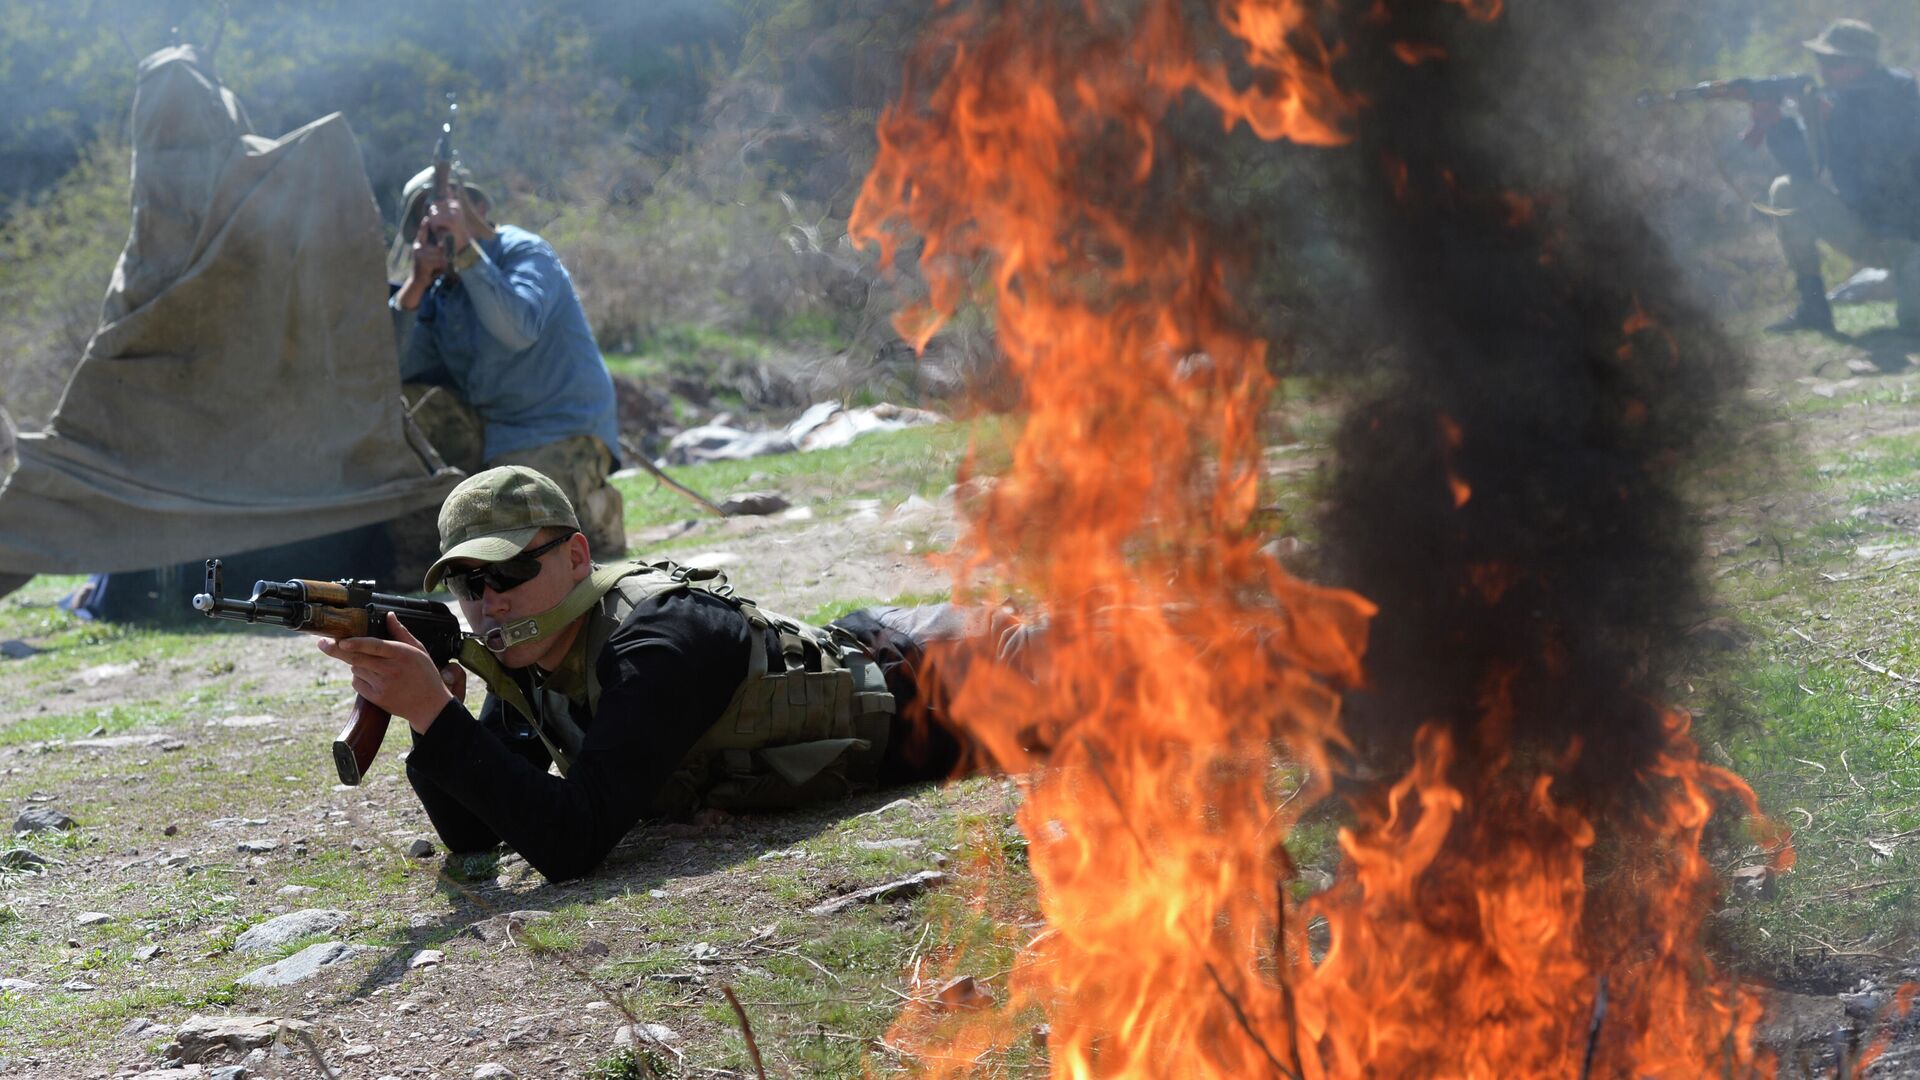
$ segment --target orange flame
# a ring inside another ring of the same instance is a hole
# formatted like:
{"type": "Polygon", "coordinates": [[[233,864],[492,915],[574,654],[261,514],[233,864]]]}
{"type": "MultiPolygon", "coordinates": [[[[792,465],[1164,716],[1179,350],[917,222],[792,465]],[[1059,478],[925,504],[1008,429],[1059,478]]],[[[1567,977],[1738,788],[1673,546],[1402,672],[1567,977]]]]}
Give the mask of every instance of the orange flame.
{"type": "MultiPolygon", "coordinates": [[[[1720,980],[1698,945],[1716,884],[1699,842],[1717,800],[1754,803],[1737,777],[1698,761],[1683,713],[1672,713],[1627,844],[1612,844],[1554,789],[1581,749],[1568,745],[1556,761],[1521,760],[1503,749],[1516,718],[1503,675],[1489,676],[1471,756],[1436,724],[1420,730],[1407,774],[1355,806],[1335,884],[1301,904],[1286,841],[1302,812],[1327,794],[1348,744],[1339,727],[1340,692],[1359,685],[1371,605],[1359,595],[1298,582],[1259,550],[1260,433],[1272,386],[1263,344],[1235,327],[1226,267],[1191,223],[1143,195],[1163,181],[1159,124],[1175,96],[1193,90],[1262,136],[1319,145],[1340,141],[1360,103],[1337,88],[1307,0],[1220,0],[1219,23],[1240,44],[1242,72],[1201,60],[1178,0],[1147,0],[1132,19],[1069,3],[948,11],[877,130],[881,148],[849,227],[891,264],[915,236],[930,299],[899,317],[901,333],[923,347],[961,302],[987,305],[1028,409],[1009,469],[978,505],[958,554],[959,596],[994,589],[1038,603],[1049,615],[1044,654],[1032,672],[976,661],[955,691],[950,710],[997,764],[1024,777],[1019,818],[1047,930],[1022,947],[998,1008],[947,1012],[924,1000],[905,1009],[891,1039],[931,1075],[965,1074],[1031,1052],[1033,1024],[1046,1019],[1045,1054],[1054,1077],[1577,1077],[1591,1054],[1599,1076],[1695,1076],[1767,1066],[1752,1047],[1758,1002],[1720,980]],[[1612,1003],[1594,1031],[1602,976],[1612,1003]]],[[[1498,0],[1456,0],[1474,18],[1497,15],[1498,0]]],[[[1459,424],[1439,417],[1448,452],[1463,445],[1459,424]]],[[[1496,604],[1510,570],[1477,583],[1496,604]]],[[[1471,492],[1452,475],[1456,506],[1471,492]]]]}

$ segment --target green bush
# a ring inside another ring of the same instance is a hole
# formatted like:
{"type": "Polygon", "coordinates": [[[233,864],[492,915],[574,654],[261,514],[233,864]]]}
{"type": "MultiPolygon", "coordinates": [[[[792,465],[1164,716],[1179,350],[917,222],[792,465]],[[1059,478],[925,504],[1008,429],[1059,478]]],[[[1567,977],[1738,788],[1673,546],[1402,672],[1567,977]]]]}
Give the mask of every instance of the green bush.
{"type": "Polygon", "coordinates": [[[42,196],[15,205],[0,223],[0,330],[0,402],[27,431],[43,427],[98,322],[105,291],[130,228],[128,181],[131,155],[118,140],[103,139],[95,143],[66,177],[42,196]]]}

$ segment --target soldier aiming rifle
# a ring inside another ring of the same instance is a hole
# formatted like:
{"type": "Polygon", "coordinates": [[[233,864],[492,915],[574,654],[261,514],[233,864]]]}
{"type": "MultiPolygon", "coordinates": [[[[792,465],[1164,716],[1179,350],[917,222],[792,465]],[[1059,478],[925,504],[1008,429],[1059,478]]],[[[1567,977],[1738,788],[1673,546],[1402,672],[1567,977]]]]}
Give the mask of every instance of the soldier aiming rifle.
{"type": "Polygon", "coordinates": [[[1748,103],[1754,121],[1746,137],[1749,145],[1765,145],[1783,172],[1770,186],[1767,204],[1799,297],[1794,311],[1767,329],[1776,332],[1811,330],[1833,334],[1834,324],[1820,264],[1819,244],[1823,242],[1859,264],[1889,268],[1895,285],[1897,322],[1904,333],[1920,333],[1920,87],[1911,73],[1880,64],[1881,38],[1869,24],[1855,19],[1839,19],[1805,45],[1818,62],[1819,83],[1800,75],[1709,82],[1663,97],[1642,95],[1641,104],[1706,100],[1736,100],[1748,103]]]}
{"type": "Polygon", "coordinates": [[[530,231],[492,221],[490,196],[468,178],[453,149],[452,105],[434,146],[434,162],[411,178],[402,193],[402,226],[390,269],[406,276],[390,300],[401,332],[400,369],[410,413],[447,463],[470,473],[507,464],[527,465],[553,480],[578,510],[581,529],[605,557],[625,551],[622,497],[607,479],[619,462],[619,433],[613,384],[569,275],[551,245],[530,231]]]}

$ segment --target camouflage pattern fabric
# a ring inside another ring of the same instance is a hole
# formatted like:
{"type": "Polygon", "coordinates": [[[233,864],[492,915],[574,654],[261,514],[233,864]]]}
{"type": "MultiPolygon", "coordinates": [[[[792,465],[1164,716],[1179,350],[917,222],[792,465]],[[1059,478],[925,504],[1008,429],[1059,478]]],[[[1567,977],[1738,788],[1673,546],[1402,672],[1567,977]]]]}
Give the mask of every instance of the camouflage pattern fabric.
{"type": "Polygon", "coordinates": [[[489,468],[507,465],[522,465],[538,470],[556,483],[574,507],[582,532],[587,536],[595,562],[613,561],[625,555],[624,504],[620,493],[607,480],[613,462],[609,451],[596,436],[583,435],[503,455],[484,464],[489,468]]]}
{"type": "MultiPolygon", "coordinates": [[[[471,475],[500,465],[526,465],[552,478],[573,505],[596,561],[611,561],[626,553],[623,498],[607,480],[613,459],[605,446],[594,436],[582,435],[483,461],[484,423],[476,411],[445,386],[409,383],[402,387],[409,415],[446,463],[471,475]]],[[[389,528],[396,554],[396,580],[417,581],[440,552],[435,508],[396,519],[389,528]]]]}

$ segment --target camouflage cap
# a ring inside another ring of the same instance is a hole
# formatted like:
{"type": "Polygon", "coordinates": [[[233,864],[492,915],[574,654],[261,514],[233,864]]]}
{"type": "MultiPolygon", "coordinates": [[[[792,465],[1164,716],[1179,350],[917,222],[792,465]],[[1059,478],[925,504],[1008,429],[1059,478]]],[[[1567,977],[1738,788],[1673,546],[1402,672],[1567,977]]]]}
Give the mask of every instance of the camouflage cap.
{"type": "Polygon", "coordinates": [[[1881,47],[1881,38],[1871,25],[1858,19],[1842,18],[1834,21],[1816,38],[1804,43],[1805,47],[1821,56],[1876,61],[1881,47]]]}
{"type": "Polygon", "coordinates": [[[511,465],[485,470],[461,482],[445,499],[438,518],[442,556],[427,570],[422,589],[432,590],[450,563],[459,559],[494,563],[514,557],[527,547],[542,527],[580,528],[576,514],[561,489],[544,474],[525,466],[511,465]]]}

